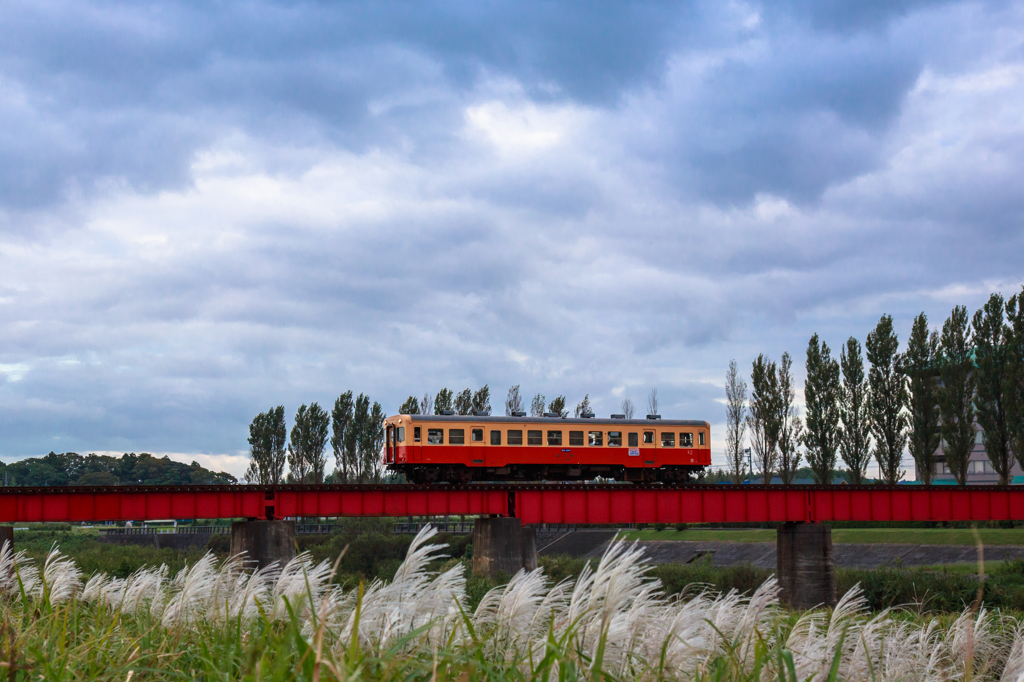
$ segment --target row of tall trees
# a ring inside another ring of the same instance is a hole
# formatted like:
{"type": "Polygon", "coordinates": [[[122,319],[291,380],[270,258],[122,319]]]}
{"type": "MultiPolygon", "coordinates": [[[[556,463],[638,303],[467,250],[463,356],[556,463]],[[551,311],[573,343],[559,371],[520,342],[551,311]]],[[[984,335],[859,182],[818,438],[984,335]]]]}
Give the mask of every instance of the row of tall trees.
{"type": "Polygon", "coordinates": [[[878,464],[882,480],[890,485],[901,481],[903,452],[909,448],[920,482],[931,484],[940,450],[957,483],[966,484],[970,456],[979,426],[988,458],[1002,485],[1010,482],[1014,455],[1024,468],[1024,289],[1006,301],[996,292],[971,318],[965,306],[956,306],[940,330],[930,328],[924,312],[915,318],[906,350],[901,352],[891,316],[883,315],[865,342],[867,373],[858,339],[848,338],[837,361],[826,343],[813,334],[806,349],[805,414],[803,422],[796,416],[790,357],[785,353],[778,365],[761,354],[752,364],[750,394],[734,360],[726,373],[726,454],[730,476],[738,483],[748,471],[742,442],[748,432],[755,467],[767,481],[777,472],[784,483],[791,483],[802,458],[795,446],[801,445],[816,482],[831,482],[839,459],[846,465],[853,483],[863,482],[872,455],[878,464]]]}
{"type": "MultiPolygon", "coordinates": [[[[458,415],[469,415],[480,413],[490,414],[491,410],[489,385],[485,385],[475,392],[467,388],[457,394],[446,388],[441,389],[436,395],[426,394],[420,399],[410,395],[399,408],[399,414],[433,414],[438,415],[447,410],[451,410],[458,415]]],[[[536,393],[530,401],[529,412],[530,416],[538,417],[548,414],[556,414],[563,418],[569,417],[566,397],[562,394],[548,402],[544,394],[536,393]]],[[[518,384],[509,389],[504,405],[505,415],[510,416],[514,414],[527,412],[524,396],[518,384]]],[[[594,413],[588,393],[576,406],[573,411],[574,417],[579,417],[583,414],[594,413]]],[[[657,389],[652,389],[648,399],[648,414],[658,414],[659,403],[657,389]]],[[[628,418],[633,418],[636,408],[628,397],[622,401],[621,411],[628,418]]]]}
{"type": "Polygon", "coordinates": [[[384,443],[384,411],[380,404],[362,393],[354,397],[351,390],[338,396],[330,414],[317,403],[300,406],[296,413],[291,431],[287,431],[283,406],[278,406],[256,416],[249,426],[250,465],[245,477],[250,483],[275,484],[285,481],[297,483],[347,482],[378,482],[381,476],[381,454],[384,443]],[[328,474],[328,457],[326,449],[329,442],[333,451],[336,469],[328,474]]]}

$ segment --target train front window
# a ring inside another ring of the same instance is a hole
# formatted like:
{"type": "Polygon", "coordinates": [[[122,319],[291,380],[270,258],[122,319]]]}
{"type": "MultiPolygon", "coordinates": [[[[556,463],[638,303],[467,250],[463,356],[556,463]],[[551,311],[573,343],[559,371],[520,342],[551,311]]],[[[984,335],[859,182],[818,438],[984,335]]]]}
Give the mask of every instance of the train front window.
{"type": "Polygon", "coordinates": [[[464,440],[464,429],[449,429],[449,445],[463,445],[465,441],[464,440]]]}
{"type": "Polygon", "coordinates": [[[703,446],[704,444],[705,446],[705,433],[703,432],[699,432],[699,445],[703,446]]]}
{"type": "Polygon", "coordinates": [[[550,446],[562,446],[562,431],[547,431],[547,444],[550,446]]]}
{"type": "Polygon", "coordinates": [[[584,446],[584,432],[580,431],[569,431],[569,446],[584,446]]]}
{"type": "Polygon", "coordinates": [[[523,445],[523,435],[522,430],[508,430],[508,445],[523,445]]]}
{"type": "Polygon", "coordinates": [[[588,440],[589,446],[603,446],[603,431],[590,431],[588,435],[589,436],[588,440]]]}
{"type": "Polygon", "coordinates": [[[472,442],[483,442],[483,429],[472,429],[472,442]]]}
{"type": "Polygon", "coordinates": [[[490,445],[501,445],[501,431],[497,430],[492,430],[490,433],[490,445]]]}
{"type": "Polygon", "coordinates": [[[529,430],[527,433],[527,445],[543,445],[543,432],[539,430],[529,430]]]}
{"type": "Polygon", "coordinates": [[[405,427],[397,427],[397,442],[401,443],[405,443],[405,427]]]}
{"type": "Polygon", "coordinates": [[[444,444],[444,433],[443,429],[428,429],[427,436],[427,444],[444,444]]]}
{"type": "Polygon", "coordinates": [[[414,438],[414,442],[421,442],[421,427],[416,426],[418,427],[414,427],[414,435],[413,433],[414,438]]]}
{"type": "MultiPolygon", "coordinates": [[[[638,447],[639,443],[639,434],[635,433],[628,433],[628,446],[633,448],[638,447]]],[[[646,437],[645,440],[646,443],[646,437]]]]}
{"type": "Polygon", "coordinates": [[[608,431],[608,446],[622,446],[622,433],[618,431],[608,431]]]}
{"type": "Polygon", "coordinates": [[[679,443],[680,447],[688,447],[688,448],[693,446],[693,436],[692,432],[684,432],[679,434],[679,443]]]}
{"type": "Polygon", "coordinates": [[[675,447],[675,434],[671,432],[663,432],[661,435],[661,447],[675,447]]]}

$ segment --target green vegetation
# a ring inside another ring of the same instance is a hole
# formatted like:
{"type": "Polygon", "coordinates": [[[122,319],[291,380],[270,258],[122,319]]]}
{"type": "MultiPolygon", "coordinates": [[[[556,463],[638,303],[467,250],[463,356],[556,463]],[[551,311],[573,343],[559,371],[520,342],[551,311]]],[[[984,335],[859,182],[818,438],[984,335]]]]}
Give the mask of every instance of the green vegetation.
{"type": "Polygon", "coordinates": [[[19,486],[117,485],[138,484],[167,485],[232,484],[238,481],[229,473],[208,471],[196,462],[187,465],[171,460],[167,457],[159,458],[147,453],[127,453],[120,458],[91,454],[84,456],[71,452],[58,454],[51,452],[43,457],[26,459],[8,464],[0,462],[0,485],[19,486]]]}
{"type": "MultiPolygon", "coordinates": [[[[832,532],[833,543],[881,543],[947,545],[975,545],[977,541],[974,529],[888,528],[834,528],[832,532]]],[[[776,542],[776,532],[770,529],[731,530],[721,529],[690,529],[679,531],[667,528],[663,530],[637,530],[625,532],[625,538],[632,540],[659,541],[732,542],[776,542]]],[[[1024,528],[979,528],[976,532],[984,545],[1024,545],[1024,528]]]]}

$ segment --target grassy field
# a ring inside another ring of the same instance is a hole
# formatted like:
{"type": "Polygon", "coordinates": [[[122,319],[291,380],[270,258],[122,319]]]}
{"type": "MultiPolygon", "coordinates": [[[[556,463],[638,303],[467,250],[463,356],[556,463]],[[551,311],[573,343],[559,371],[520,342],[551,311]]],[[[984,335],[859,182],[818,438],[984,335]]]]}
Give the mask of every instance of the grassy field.
{"type": "MultiPolygon", "coordinates": [[[[885,543],[951,545],[975,545],[977,541],[974,530],[968,529],[875,528],[874,528],[858,529],[832,529],[833,543],[885,543]]],[[[659,531],[647,529],[627,532],[626,538],[633,540],[668,541],[776,542],[776,532],[770,529],[733,530],[713,529],[690,529],[682,531],[667,529],[659,531]]],[[[985,545],[1024,545],[1024,528],[1007,529],[981,528],[976,532],[985,545]]]]}

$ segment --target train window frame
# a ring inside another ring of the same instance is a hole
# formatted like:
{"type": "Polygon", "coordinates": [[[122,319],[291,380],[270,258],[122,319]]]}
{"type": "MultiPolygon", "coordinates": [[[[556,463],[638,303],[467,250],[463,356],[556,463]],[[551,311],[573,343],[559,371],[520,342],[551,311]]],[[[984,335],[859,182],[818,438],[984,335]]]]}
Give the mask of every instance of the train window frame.
{"type": "Polygon", "coordinates": [[[588,431],[588,446],[593,447],[603,447],[603,441],[604,431],[588,431]]]}
{"type": "Polygon", "coordinates": [[[607,443],[608,447],[622,447],[622,431],[607,431],[607,443]]]}
{"type": "Polygon", "coordinates": [[[639,447],[639,434],[635,432],[628,432],[627,439],[628,447],[633,448],[639,447]]]}
{"type": "Polygon", "coordinates": [[[655,431],[643,431],[643,443],[646,445],[655,445],[655,431]]]}
{"type": "Polygon", "coordinates": [[[676,440],[674,432],[665,431],[661,433],[661,447],[666,448],[674,448],[676,440]]]}
{"type": "Polygon", "coordinates": [[[405,443],[405,427],[399,426],[396,430],[396,439],[398,443],[405,443]]]}
{"type": "Polygon", "coordinates": [[[585,440],[583,431],[569,431],[569,446],[577,446],[581,447],[584,446],[585,440]]]}
{"type": "Polygon", "coordinates": [[[699,445],[704,447],[705,443],[705,432],[701,431],[699,433],[699,445]]]}
{"type": "Polygon", "coordinates": [[[680,432],[679,437],[679,447],[692,448],[693,446],[693,432],[680,432]]]}
{"type": "Polygon", "coordinates": [[[465,430],[463,429],[450,428],[448,431],[449,445],[465,445],[465,430]]]}
{"type": "Polygon", "coordinates": [[[502,432],[499,430],[490,430],[490,445],[495,446],[499,446],[502,444],[501,440],[501,436],[502,432]]]}
{"type": "Polygon", "coordinates": [[[427,445],[444,445],[444,428],[440,429],[427,429],[427,445]]]}
{"type": "Polygon", "coordinates": [[[484,439],[483,432],[483,428],[472,428],[471,431],[471,442],[476,443],[483,443],[484,439]]]}
{"type": "Polygon", "coordinates": [[[563,437],[562,439],[563,432],[560,430],[548,430],[546,433],[546,440],[548,446],[556,446],[560,447],[562,445],[563,437]]]}
{"type": "Polygon", "coordinates": [[[527,446],[538,446],[543,445],[544,440],[543,437],[543,430],[527,430],[527,446]]]}
{"type": "Polygon", "coordinates": [[[524,444],[523,437],[523,430],[513,430],[511,429],[507,431],[507,444],[511,446],[521,446],[524,444]]]}
{"type": "Polygon", "coordinates": [[[413,434],[414,442],[421,443],[421,427],[416,425],[413,429],[413,434]]]}

